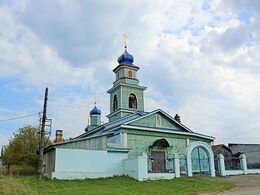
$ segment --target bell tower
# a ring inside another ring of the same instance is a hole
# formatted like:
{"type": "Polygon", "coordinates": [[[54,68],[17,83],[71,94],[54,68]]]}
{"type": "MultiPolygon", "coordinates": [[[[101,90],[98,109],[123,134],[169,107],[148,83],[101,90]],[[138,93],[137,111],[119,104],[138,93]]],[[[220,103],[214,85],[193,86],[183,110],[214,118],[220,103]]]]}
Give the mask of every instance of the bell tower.
{"type": "Polygon", "coordinates": [[[110,114],[108,115],[109,121],[112,121],[119,118],[136,111],[144,112],[144,91],[147,87],[140,86],[137,77],[137,71],[140,69],[132,63],[135,61],[133,56],[127,52],[127,47],[125,44],[125,50],[123,54],[117,59],[119,64],[113,71],[115,74],[115,80],[113,83],[113,87],[107,91],[110,95],[110,114]]]}

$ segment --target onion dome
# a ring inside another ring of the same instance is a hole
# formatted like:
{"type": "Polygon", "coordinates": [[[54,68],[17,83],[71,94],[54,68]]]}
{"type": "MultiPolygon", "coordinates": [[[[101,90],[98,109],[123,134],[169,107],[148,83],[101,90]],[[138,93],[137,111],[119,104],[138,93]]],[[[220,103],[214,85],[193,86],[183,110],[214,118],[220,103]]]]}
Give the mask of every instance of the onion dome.
{"type": "Polygon", "coordinates": [[[127,52],[127,50],[125,50],[125,52],[118,58],[118,62],[119,64],[132,65],[134,61],[134,57],[130,54],[127,52]]]}
{"type": "Polygon", "coordinates": [[[101,115],[101,110],[99,109],[95,106],[90,112],[90,115],[101,115]]]}

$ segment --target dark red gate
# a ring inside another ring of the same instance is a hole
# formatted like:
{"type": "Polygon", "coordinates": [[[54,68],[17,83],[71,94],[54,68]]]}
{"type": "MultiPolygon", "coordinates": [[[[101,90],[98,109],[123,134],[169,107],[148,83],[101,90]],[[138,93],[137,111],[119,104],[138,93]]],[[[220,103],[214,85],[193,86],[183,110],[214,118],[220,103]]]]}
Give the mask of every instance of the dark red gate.
{"type": "Polygon", "coordinates": [[[152,167],[152,172],[157,173],[162,173],[166,171],[165,166],[165,152],[163,151],[152,151],[151,154],[152,160],[153,158],[152,167]]]}

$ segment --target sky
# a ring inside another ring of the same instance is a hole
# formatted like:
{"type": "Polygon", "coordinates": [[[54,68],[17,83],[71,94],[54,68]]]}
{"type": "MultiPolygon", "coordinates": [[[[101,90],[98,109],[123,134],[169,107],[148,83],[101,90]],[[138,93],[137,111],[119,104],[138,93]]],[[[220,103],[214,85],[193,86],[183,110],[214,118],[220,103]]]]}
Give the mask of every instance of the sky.
{"type": "Polygon", "coordinates": [[[183,124],[196,132],[216,137],[215,143],[260,143],[260,5],[260,1],[256,0],[245,1],[241,0],[224,1],[220,0],[153,0],[134,0],[130,1],[112,0],[87,1],[79,0],[15,0],[0,0],[0,146],[5,145],[18,129],[27,125],[37,126],[39,122],[38,113],[42,111],[45,86],[49,88],[48,107],[48,117],[53,120],[51,139],[54,139],[55,129],[63,129],[65,138],[73,137],[83,132],[88,122],[89,112],[94,106],[94,96],[95,92],[98,107],[102,110],[102,121],[106,123],[109,112],[109,96],[106,92],[111,86],[116,77],[112,71],[118,64],[117,59],[124,51],[123,34],[128,33],[128,50],[135,58],[134,65],[139,66],[138,77],[141,85],[149,87],[145,92],[145,111],[151,111],[160,108],[173,116],[178,113],[183,124]],[[14,120],[4,120],[29,115],[34,115],[14,120]]]}

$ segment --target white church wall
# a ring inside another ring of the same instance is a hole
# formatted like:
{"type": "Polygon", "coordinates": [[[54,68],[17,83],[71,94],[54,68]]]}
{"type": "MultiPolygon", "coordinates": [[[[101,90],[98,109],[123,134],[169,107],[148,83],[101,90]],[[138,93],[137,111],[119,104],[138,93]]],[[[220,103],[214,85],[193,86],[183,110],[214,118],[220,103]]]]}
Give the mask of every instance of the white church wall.
{"type": "Polygon", "coordinates": [[[62,179],[83,179],[90,178],[111,177],[114,175],[123,175],[123,159],[127,157],[127,153],[118,151],[116,152],[109,152],[105,150],[93,150],[71,149],[63,149],[57,148],[55,154],[55,170],[52,174],[51,178],[62,179]]]}
{"type": "Polygon", "coordinates": [[[148,178],[148,172],[147,161],[147,157],[140,156],[136,158],[125,159],[123,162],[124,162],[124,175],[130,176],[131,177],[137,180],[142,181],[147,180],[148,178]]]}
{"type": "Polygon", "coordinates": [[[106,166],[107,166],[105,162],[107,157],[106,155],[106,151],[102,150],[90,150],[70,149],[56,149],[56,156],[55,171],[58,172],[64,171],[71,172],[106,172],[107,168],[106,166]]]}
{"type": "Polygon", "coordinates": [[[126,159],[127,157],[127,153],[115,152],[108,152],[107,155],[107,161],[108,171],[114,175],[123,175],[123,159],[126,159]]]}
{"type": "Polygon", "coordinates": [[[84,179],[91,179],[102,178],[110,177],[114,176],[110,173],[106,173],[92,172],[53,172],[52,175],[52,179],[67,180],[84,179]]]}

